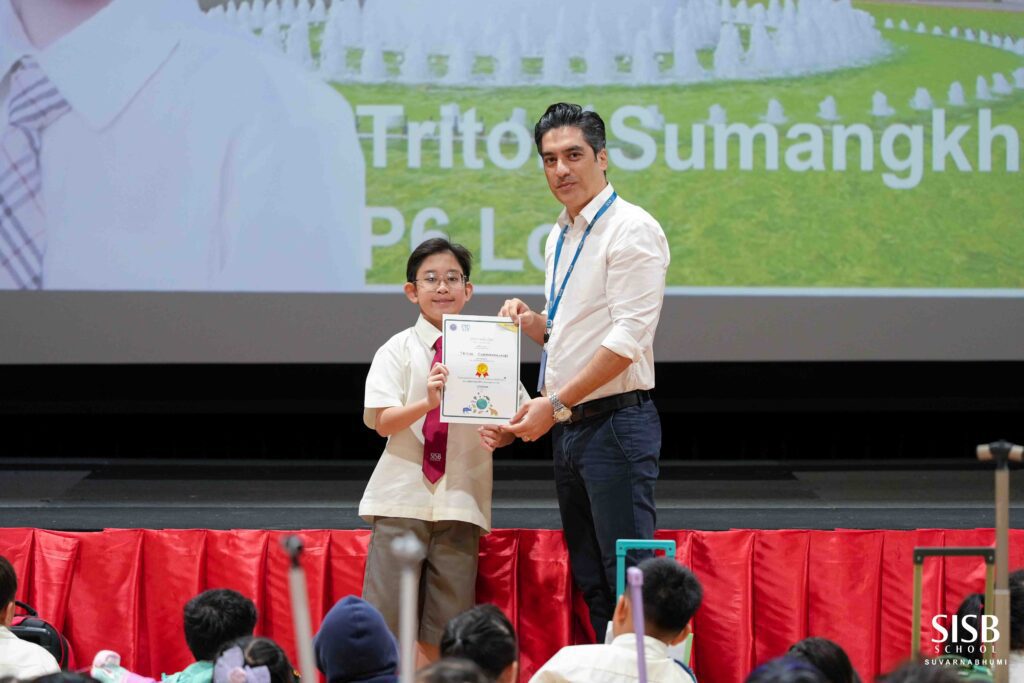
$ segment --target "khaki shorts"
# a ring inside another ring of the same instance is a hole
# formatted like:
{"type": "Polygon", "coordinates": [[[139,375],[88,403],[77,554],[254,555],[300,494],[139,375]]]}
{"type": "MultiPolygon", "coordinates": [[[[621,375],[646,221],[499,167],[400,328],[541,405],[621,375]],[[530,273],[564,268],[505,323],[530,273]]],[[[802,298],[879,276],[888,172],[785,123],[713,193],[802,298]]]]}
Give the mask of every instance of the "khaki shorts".
{"type": "Polygon", "coordinates": [[[363,597],[381,612],[389,628],[397,637],[399,630],[401,564],[392,556],[391,545],[393,540],[409,532],[413,533],[426,549],[426,556],[419,567],[419,642],[438,646],[447,621],[474,606],[479,547],[480,527],[466,522],[454,521],[427,522],[422,520],[396,517],[379,517],[374,520],[364,578],[363,597]]]}

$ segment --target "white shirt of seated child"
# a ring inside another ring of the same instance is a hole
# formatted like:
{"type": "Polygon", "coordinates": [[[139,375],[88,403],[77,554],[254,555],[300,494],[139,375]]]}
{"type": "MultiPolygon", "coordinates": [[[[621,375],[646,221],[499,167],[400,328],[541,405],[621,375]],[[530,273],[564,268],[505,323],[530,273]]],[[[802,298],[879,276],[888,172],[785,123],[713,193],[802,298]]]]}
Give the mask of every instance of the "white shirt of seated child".
{"type": "Polygon", "coordinates": [[[26,680],[45,675],[59,672],[60,668],[54,657],[46,650],[37,644],[22,640],[6,627],[0,626],[0,676],[12,676],[20,680],[26,680]]]}
{"type": "MultiPolygon", "coordinates": [[[[631,632],[617,637],[609,644],[571,646],[563,648],[550,659],[531,679],[531,683],[625,683],[639,680],[636,651],[636,636],[631,632]]],[[[688,672],[669,656],[667,644],[650,636],[644,636],[648,683],[696,683],[688,672]]]]}

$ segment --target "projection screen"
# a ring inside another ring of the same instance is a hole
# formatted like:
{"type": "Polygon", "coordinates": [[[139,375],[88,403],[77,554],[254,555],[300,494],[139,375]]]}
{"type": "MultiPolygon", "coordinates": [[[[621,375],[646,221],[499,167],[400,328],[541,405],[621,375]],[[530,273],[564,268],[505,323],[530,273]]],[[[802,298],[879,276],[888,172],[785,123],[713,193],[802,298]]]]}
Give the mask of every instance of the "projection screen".
{"type": "MultiPolygon", "coordinates": [[[[659,219],[672,251],[655,356],[660,360],[1024,360],[1024,198],[1020,175],[1024,104],[1024,14],[832,0],[568,0],[562,3],[392,0],[245,0],[202,11],[189,0],[115,1],[36,55],[68,110],[23,140],[28,206],[14,206],[1,182],[0,199],[13,207],[0,221],[0,363],[232,362],[368,362],[381,341],[414,321],[416,310],[401,293],[408,253],[423,239],[442,233],[473,251],[476,293],[466,312],[492,314],[511,295],[543,308],[544,243],[561,208],[548,189],[533,137],[533,124],[550,103],[569,100],[598,112],[607,124],[609,179],[619,194],[659,219]]],[[[33,51],[10,6],[0,1],[3,44],[33,51]]],[[[0,84],[8,111],[27,111],[17,81],[32,73],[17,64],[0,84]]]]}

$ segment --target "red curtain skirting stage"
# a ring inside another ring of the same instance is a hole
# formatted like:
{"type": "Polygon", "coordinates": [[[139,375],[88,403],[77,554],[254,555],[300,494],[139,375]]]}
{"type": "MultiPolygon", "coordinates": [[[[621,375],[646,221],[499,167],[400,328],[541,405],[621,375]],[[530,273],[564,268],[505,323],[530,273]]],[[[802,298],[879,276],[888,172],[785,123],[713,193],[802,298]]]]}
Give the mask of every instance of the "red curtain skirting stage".
{"type": "MultiPolygon", "coordinates": [[[[912,594],[912,549],[916,546],[992,545],[992,530],[858,531],[738,530],[723,532],[662,531],[657,536],[677,541],[677,560],[692,568],[704,586],[705,600],[695,619],[694,665],[701,683],[739,683],[755,665],[783,653],[791,643],[810,635],[828,637],[844,647],[865,682],[909,656],[912,594]]],[[[126,667],[148,676],[179,671],[191,661],[182,633],[182,607],[191,596],[209,587],[231,587],[253,598],[260,612],[257,632],[275,639],[295,659],[285,557],[279,543],[283,531],[113,530],[90,533],[68,533],[29,529],[0,529],[0,553],[11,560],[20,578],[19,596],[69,637],[77,666],[87,666],[98,649],[116,649],[126,667]]],[[[560,531],[507,529],[495,531],[482,539],[477,601],[495,603],[508,614],[520,635],[524,681],[559,648],[580,639],[583,605],[572,587],[565,545],[560,531]]],[[[300,531],[306,547],[305,561],[314,629],[327,609],[346,594],[360,594],[369,531],[300,531]]],[[[932,558],[925,563],[923,643],[929,647],[931,614],[954,612],[965,594],[983,590],[984,566],[980,558],[932,558]]],[[[1024,566],[1024,530],[1011,531],[1010,568],[1024,566]]]]}

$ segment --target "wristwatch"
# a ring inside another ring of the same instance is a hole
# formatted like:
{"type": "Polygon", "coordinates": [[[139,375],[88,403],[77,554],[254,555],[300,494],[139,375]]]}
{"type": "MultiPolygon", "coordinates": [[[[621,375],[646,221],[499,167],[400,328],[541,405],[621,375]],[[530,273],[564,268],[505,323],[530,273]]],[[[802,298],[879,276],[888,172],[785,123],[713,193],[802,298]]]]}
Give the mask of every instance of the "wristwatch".
{"type": "Polygon", "coordinates": [[[553,417],[556,422],[563,423],[568,422],[572,416],[572,411],[562,403],[556,394],[552,393],[548,398],[552,405],[553,409],[553,417]]]}

